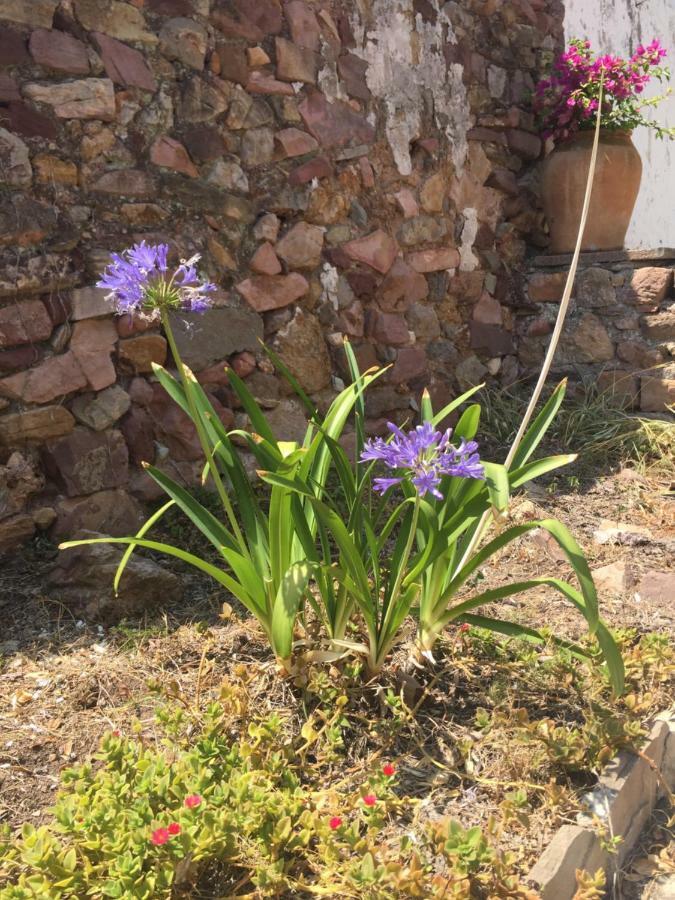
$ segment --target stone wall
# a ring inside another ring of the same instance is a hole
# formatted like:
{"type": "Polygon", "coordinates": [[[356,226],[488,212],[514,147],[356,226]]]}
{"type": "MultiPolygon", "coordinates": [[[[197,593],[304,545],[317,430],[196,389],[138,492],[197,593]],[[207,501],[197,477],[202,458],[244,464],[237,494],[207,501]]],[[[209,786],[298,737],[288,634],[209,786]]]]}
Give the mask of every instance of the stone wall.
{"type": "MultiPolygon", "coordinates": [[[[628,408],[662,414],[675,403],[675,291],[673,277],[675,266],[675,249],[661,248],[655,251],[624,251],[582,254],[569,311],[552,370],[557,375],[569,375],[576,380],[594,384],[628,408]]],[[[531,264],[523,306],[518,311],[517,339],[519,360],[525,377],[538,373],[553,329],[569,268],[570,256],[536,257],[531,264]]]]}
{"type": "Polygon", "coordinates": [[[422,385],[429,384],[438,401],[483,378],[509,381],[517,377],[513,307],[519,303],[519,273],[528,240],[545,241],[531,186],[531,164],[542,150],[528,108],[529,90],[561,40],[562,5],[554,0],[162,0],[0,0],[0,547],[6,548],[44,528],[56,539],[82,527],[121,533],[133,528],[155,488],[138,465],[148,459],[191,482],[199,465],[199,448],[189,423],[152,380],[151,362],[166,362],[167,346],[155,323],[140,317],[114,320],[95,282],[110,253],[140,239],[169,241],[177,258],[202,252],[204,269],[220,285],[215,308],[202,316],[181,316],[175,321],[180,345],[227,425],[242,422],[222,369],[226,362],[244,376],[280,431],[298,433],[303,415],[259,350],[261,337],[275,347],[308,392],[324,405],[341,385],[343,335],[353,342],[362,365],[393,363],[367,400],[372,432],[388,417],[408,416],[422,385]]]}

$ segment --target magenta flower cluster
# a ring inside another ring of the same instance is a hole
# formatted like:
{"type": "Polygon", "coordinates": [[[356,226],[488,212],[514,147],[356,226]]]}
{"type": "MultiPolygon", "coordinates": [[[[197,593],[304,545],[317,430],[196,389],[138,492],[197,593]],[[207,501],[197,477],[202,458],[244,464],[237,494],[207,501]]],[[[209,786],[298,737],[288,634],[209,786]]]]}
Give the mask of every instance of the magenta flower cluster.
{"type": "Polygon", "coordinates": [[[387,441],[382,438],[375,438],[366,442],[361,457],[362,461],[383,461],[387,467],[401,472],[399,476],[374,478],[373,490],[383,492],[409,478],[421,497],[429,493],[440,500],[443,496],[439,489],[443,476],[451,476],[480,479],[485,477],[483,467],[479,459],[477,442],[462,440],[457,448],[450,443],[452,430],[448,429],[444,432],[436,431],[430,422],[425,422],[406,434],[391,421],[387,426],[393,437],[387,441]]]}
{"type": "Polygon", "coordinates": [[[111,253],[111,262],[96,285],[109,291],[108,298],[112,300],[118,313],[122,314],[142,310],[177,308],[192,312],[202,311],[210,307],[209,294],[216,289],[215,285],[201,279],[195,267],[200,258],[199,253],[182,262],[170,273],[168,263],[169,248],[167,244],[149,245],[143,241],[119,254],[111,253]]]}
{"type": "Polygon", "coordinates": [[[651,79],[667,80],[670,72],[660,64],[667,52],[656,39],[646,46],[640,45],[629,59],[607,54],[594,56],[589,40],[574,40],[567,51],[559,56],[555,62],[550,77],[542,80],[536,86],[533,106],[542,127],[542,137],[552,137],[557,143],[566,140],[580,130],[593,127],[599,103],[601,76],[603,80],[603,103],[601,113],[601,127],[618,130],[630,130],[639,125],[647,125],[667,133],[641,113],[643,103],[640,96],[651,79]]]}

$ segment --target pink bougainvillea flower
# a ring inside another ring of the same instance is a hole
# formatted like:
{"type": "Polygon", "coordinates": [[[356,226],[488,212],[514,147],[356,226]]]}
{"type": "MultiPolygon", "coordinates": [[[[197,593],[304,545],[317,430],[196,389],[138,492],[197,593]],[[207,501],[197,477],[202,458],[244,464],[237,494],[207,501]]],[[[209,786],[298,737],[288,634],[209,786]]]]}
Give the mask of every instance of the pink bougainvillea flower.
{"type": "Polygon", "coordinates": [[[167,830],[169,834],[173,836],[177,835],[181,833],[181,827],[178,823],[174,822],[170,823],[167,830]]]}
{"type": "Polygon", "coordinates": [[[342,825],[343,821],[341,817],[337,816],[332,816],[329,821],[329,826],[332,830],[336,830],[342,825]]]}
{"type": "Polygon", "coordinates": [[[373,794],[368,794],[363,797],[363,801],[366,806],[371,807],[375,805],[377,801],[377,797],[373,794]]]}
{"type": "Polygon", "coordinates": [[[151,838],[151,842],[155,845],[159,846],[167,843],[170,838],[170,834],[168,829],[164,828],[159,828],[152,832],[151,838]]]}
{"type": "Polygon", "coordinates": [[[185,797],[184,804],[188,809],[192,809],[198,807],[202,802],[202,797],[198,794],[192,794],[185,797]]]}
{"type": "Polygon", "coordinates": [[[396,770],[394,765],[390,763],[383,765],[382,772],[385,776],[390,777],[394,775],[396,770]]]}

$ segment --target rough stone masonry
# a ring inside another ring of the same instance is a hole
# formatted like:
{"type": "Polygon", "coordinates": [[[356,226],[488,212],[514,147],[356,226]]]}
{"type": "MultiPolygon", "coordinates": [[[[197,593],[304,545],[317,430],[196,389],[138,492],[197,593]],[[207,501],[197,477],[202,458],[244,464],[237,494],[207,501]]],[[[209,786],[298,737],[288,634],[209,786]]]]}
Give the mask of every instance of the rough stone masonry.
{"type": "Polygon", "coordinates": [[[301,433],[304,413],[260,351],[260,338],[271,344],[320,406],[325,407],[344,378],[343,335],[352,341],[362,367],[390,362],[392,368],[367,397],[370,432],[378,432],[385,419],[408,416],[422,386],[428,384],[437,402],[486,377],[507,383],[518,377],[513,318],[527,243],[546,245],[530,166],[542,151],[528,107],[528,93],[561,41],[562,4],[553,0],[138,0],[0,0],[0,548],[5,549],[44,528],[56,539],[82,528],[121,534],[138,525],[141,502],[156,499],[155,487],[138,465],[151,460],[190,484],[200,467],[198,442],[188,420],[152,379],[151,364],[167,362],[167,347],[155,321],[142,316],[114,319],[95,282],[110,253],[141,239],[169,241],[176,258],[202,252],[204,269],[219,286],[215,309],[202,316],[177,316],[178,343],[226,425],[245,424],[222,371],[227,363],[245,379],[281,434],[301,433]]]}

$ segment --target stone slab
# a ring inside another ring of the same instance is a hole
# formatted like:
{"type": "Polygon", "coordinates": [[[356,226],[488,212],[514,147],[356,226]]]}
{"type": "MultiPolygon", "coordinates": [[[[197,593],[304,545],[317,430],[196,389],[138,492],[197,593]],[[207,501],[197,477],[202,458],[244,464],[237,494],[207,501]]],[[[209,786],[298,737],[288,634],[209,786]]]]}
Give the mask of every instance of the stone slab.
{"type": "Polygon", "coordinates": [[[592,873],[602,867],[610,876],[618,870],[635,845],[655,805],[664,791],[664,781],[672,791],[675,778],[675,712],[671,711],[655,718],[651,731],[639,755],[626,750],[619,753],[603,772],[596,787],[586,798],[587,813],[580,815],[577,824],[562,826],[528,875],[529,881],[536,885],[542,900],[573,900],[577,890],[575,872],[580,869],[592,873]],[[612,855],[602,848],[597,830],[593,826],[593,815],[606,824],[609,833],[623,838],[612,855]]]}
{"type": "MultiPolygon", "coordinates": [[[[627,262],[641,262],[655,260],[675,260],[675,248],[669,247],[663,247],[654,249],[602,251],[581,253],[579,257],[579,265],[584,266],[604,263],[627,262]]],[[[531,262],[534,267],[551,267],[569,265],[572,259],[573,253],[550,255],[539,255],[534,257],[531,262]]]]}

